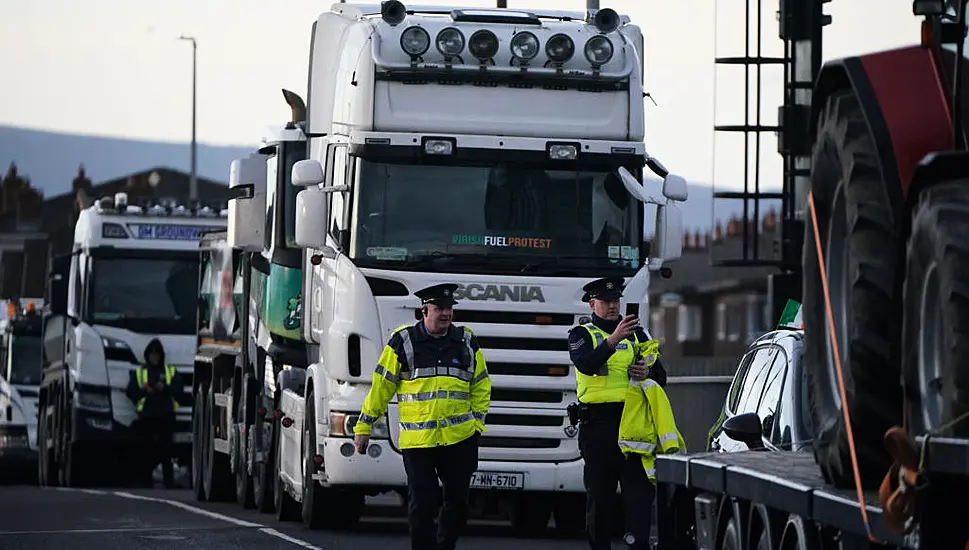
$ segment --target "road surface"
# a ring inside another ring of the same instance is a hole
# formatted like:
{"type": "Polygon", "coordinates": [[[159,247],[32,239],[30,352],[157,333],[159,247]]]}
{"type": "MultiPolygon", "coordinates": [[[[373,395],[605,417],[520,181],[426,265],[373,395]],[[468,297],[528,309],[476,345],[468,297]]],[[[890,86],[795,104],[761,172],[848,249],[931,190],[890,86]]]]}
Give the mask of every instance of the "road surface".
{"type": "MultiPolygon", "coordinates": [[[[170,549],[239,550],[304,548],[310,550],[409,550],[407,531],[403,518],[384,518],[367,516],[352,532],[312,531],[297,523],[279,523],[274,515],[245,510],[233,503],[197,503],[188,490],[140,489],[96,489],[42,488],[27,486],[0,486],[0,546],[5,550],[106,550],[135,548],[157,550],[170,549]]],[[[540,538],[516,538],[516,534],[506,523],[473,521],[458,546],[463,550],[480,550],[500,548],[511,550],[576,550],[589,548],[581,538],[558,538],[551,532],[540,538]]]]}

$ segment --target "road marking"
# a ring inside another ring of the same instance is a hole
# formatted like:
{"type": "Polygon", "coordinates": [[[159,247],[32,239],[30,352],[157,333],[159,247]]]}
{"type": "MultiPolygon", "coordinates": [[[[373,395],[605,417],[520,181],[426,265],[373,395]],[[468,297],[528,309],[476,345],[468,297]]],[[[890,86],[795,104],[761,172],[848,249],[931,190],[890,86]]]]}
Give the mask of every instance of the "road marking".
{"type": "Polygon", "coordinates": [[[114,491],[109,494],[111,494],[125,498],[144,501],[168,504],[189,512],[230,523],[240,527],[263,527],[263,525],[235,518],[193,506],[174,500],[146,496],[120,491],[114,491]]]}
{"type": "Polygon", "coordinates": [[[169,527],[145,528],[144,527],[134,528],[116,528],[82,529],[50,530],[18,531],[0,531],[0,536],[35,535],[83,534],[99,534],[116,533],[135,532],[139,533],[154,532],[188,531],[195,530],[213,530],[224,529],[221,527],[189,527],[171,526],[169,527]]]}
{"type": "Polygon", "coordinates": [[[106,494],[111,494],[125,498],[167,504],[189,512],[230,523],[240,527],[258,528],[260,532],[310,550],[324,550],[324,548],[316,546],[306,541],[296,538],[260,524],[247,521],[214,512],[173,500],[146,496],[120,491],[114,491],[106,494]]]}
{"type": "Polygon", "coordinates": [[[273,536],[310,550],[323,550],[323,548],[316,546],[304,541],[291,536],[287,535],[272,528],[261,528],[259,531],[271,536],[273,536]]]}

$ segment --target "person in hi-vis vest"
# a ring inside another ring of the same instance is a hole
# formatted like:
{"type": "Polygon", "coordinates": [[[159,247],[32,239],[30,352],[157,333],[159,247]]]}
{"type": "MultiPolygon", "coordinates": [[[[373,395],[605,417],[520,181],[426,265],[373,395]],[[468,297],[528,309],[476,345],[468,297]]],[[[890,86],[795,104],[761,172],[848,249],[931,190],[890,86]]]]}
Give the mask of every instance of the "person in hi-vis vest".
{"type": "Polygon", "coordinates": [[[592,313],[591,320],[570,329],[568,343],[571,361],[576,368],[580,452],[584,460],[584,481],[587,492],[586,526],[591,550],[610,549],[614,522],[617,486],[621,485],[626,531],[631,532],[633,524],[641,521],[643,503],[652,504],[652,488],[646,477],[640,461],[627,459],[618,446],[620,420],[630,380],[642,380],[648,376],[661,385],[666,384],[666,371],[659,360],[650,368],[636,357],[636,344],[652,340],[634,315],[620,316],[620,303],[625,282],[619,277],[609,277],[595,280],[585,285],[582,300],[589,303],[592,313]]]}
{"type": "MultiPolygon", "coordinates": [[[[625,464],[629,465],[628,481],[636,486],[637,502],[627,501],[627,516],[634,516],[639,521],[627,521],[627,531],[623,539],[629,548],[647,550],[652,519],[652,507],[655,494],[655,456],[659,454],[669,454],[686,451],[686,444],[676,425],[671,405],[663,388],[655,381],[649,378],[638,380],[630,379],[626,392],[619,432],[619,447],[626,458],[625,464]],[[641,464],[638,470],[631,465],[637,462],[641,464]]],[[[659,359],[659,342],[654,339],[637,343],[635,355],[651,369],[659,359]]]]}
{"type": "Polygon", "coordinates": [[[174,487],[173,465],[171,452],[175,423],[175,412],[179,407],[178,397],[183,394],[183,383],[174,366],[166,364],[164,347],[158,339],[153,339],[147,345],[144,352],[145,365],[137,368],[131,372],[129,383],[126,393],[135,406],[139,418],[132,427],[148,444],[148,458],[140,477],[150,484],[152,470],[160,461],[166,488],[174,487]]]}

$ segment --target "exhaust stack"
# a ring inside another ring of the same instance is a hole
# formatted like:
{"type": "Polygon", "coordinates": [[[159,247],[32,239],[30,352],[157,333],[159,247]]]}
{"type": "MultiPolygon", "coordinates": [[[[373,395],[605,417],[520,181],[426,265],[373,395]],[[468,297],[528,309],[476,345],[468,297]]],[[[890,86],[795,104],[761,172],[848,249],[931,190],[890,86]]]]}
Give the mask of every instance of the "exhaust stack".
{"type": "Polygon", "coordinates": [[[291,122],[294,124],[305,121],[306,117],[306,108],[305,103],[299,95],[286,89],[282,89],[282,92],[287,103],[290,107],[292,112],[292,118],[291,122]]]}

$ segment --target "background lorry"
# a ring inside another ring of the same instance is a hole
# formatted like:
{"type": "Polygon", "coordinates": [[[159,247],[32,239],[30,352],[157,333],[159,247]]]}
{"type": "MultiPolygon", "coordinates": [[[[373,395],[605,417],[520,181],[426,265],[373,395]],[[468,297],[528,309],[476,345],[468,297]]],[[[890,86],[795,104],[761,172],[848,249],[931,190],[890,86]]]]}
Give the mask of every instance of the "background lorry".
{"type": "MultiPolygon", "coordinates": [[[[742,64],[749,72],[771,63],[784,64],[786,81],[784,102],[775,128],[750,121],[716,129],[751,134],[777,129],[786,173],[781,197],[785,219],[780,258],[769,260],[783,271],[773,278],[774,304],[800,298],[804,323],[804,385],[810,420],[812,453],[750,452],[662,457],[657,461],[659,548],[754,548],[759,549],[860,548],[877,541],[887,548],[965,549],[969,539],[963,500],[969,491],[969,363],[965,355],[969,306],[966,301],[969,171],[965,131],[966,2],[962,0],[915,1],[914,14],[923,17],[920,45],[851,57],[821,65],[821,29],[832,20],[822,12],[823,0],[782,0],[779,19],[785,54],[780,60],[752,54],[741,58],[718,58],[718,64],[742,64]],[[902,477],[915,485],[902,495],[889,499],[902,477]],[[906,431],[885,433],[896,424],[906,431]]],[[[723,428],[731,438],[756,443],[764,436],[763,419],[742,415],[724,421],[723,428]]],[[[757,201],[774,197],[754,187],[728,197],[757,201]]],[[[764,259],[746,252],[742,261],[764,263],[764,259]]]]}
{"type": "MultiPolygon", "coordinates": [[[[80,212],[75,228],[72,253],[51,259],[43,325],[43,367],[38,410],[39,479],[40,485],[105,483],[129,479],[133,466],[145,463],[139,434],[131,427],[136,417],[135,406],[125,394],[132,371],[144,363],[143,352],[148,342],[155,337],[164,345],[167,363],[175,366],[188,388],[192,386],[198,270],[198,239],[202,231],[225,227],[225,211],[204,206],[193,207],[153,204],[131,205],[125,192],[102,198],[80,212]]],[[[185,465],[190,455],[192,407],[186,395],[176,413],[174,455],[185,465]]],[[[149,476],[150,469],[138,473],[149,476]]]]}
{"type": "Polygon", "coordinates": [[[286,369],[306,367],[306,354],[301,332],[302,252],[293,245],[297,189],[289,182],[294,163],[306,157],[306,140],[302,127],[306,111],[301,97],[284,89],[283,93],[292,111],[292,120],[283,127],[273,129],[258,152],[232,163],[230,174],[229,230],[204,234],[200,243],[202,269],[199,286],[198,340],[195,361],[195,410],[192,459],[194,467],[193,485],[197,499],[213,501],[236,499],[240,504],[267,512],[274,510],[273,488],[276,478],[273,447],[278,419],[272,413],[277,410],[277,377],[286,369]]]}
{"type": "Polygon", "coordinates": [[[399,428],[396,402],[376,426],[367,455],[356,455],[352,434],[380,352],[394,329],[420,319],[413,291],[445,281],[460,284],[454,322],[473,328],[487,359],[493,386],[491,407],[481,445],[479,471],[472,478],[474,509],[509,516],[517,527],[545,528],[552,514],[561,529],[581,528],[584,516],[583,464],[565,409],[575,398],[565,332],[590,313],[580,288],[591,279],[614,274],[628,279],[624,313],[645,311],[650,275],[681,255],[683,218],[675,203],[687,199],[686,183],[646,154],[643,106],[643,39],[640,30],[609,8],[578,12],[407,6],[395,0],[378,5],[334,4],[312,27],[306,129],[309,158],[293,167],[293,184],[304,187],[297,197],[295,244],[304,249],[302,338],[307,342],[308,368],[290,368],[279,386],[281,419],[277,463],[284,492],[278,493],[280,513],[301,509],[306,524],[350,526],[360,517],[365,495],[404,489],[406,483],[398,443],[399,428]],[[661,189],[642,185],[644,165],[665,179],[661,189]],[[644,205],[657,205],[654,216],[644,205]]]}
{"type": "Polygon", "coordinates": [[[37,452],[37,399],[41,373],[41,316],[37,305],[43,306],[42,300],[6,300],[7,317],[0,322],[0,476],[6,481],[35,481],[37,452]]]}

